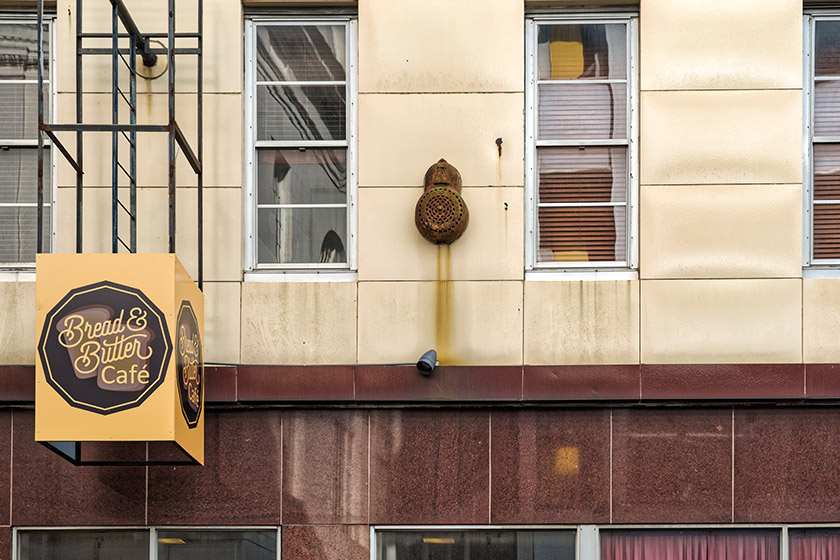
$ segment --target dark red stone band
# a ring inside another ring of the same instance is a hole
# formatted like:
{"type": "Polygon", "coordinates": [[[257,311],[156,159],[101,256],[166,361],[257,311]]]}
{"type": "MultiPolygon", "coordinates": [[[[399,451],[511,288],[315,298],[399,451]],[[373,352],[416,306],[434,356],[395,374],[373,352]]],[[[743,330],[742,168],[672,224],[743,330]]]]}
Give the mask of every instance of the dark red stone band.
{"type": "MultiPolygon", "coordinates": [[[[323,366],[259,365],[207,366],[205,398],[209,404],[248,403],[343,402],[351,403],[414,402],[577,402],[691,400],[808,400],[840,398],[840,364],[690,364],[644,365],[545,366],[439,366],[430,377],[421,376],[413,366],[371,365],[323,366]]],[[[34,365],[0,365],[0,403],[28,404],[34,402],[34,365]]]]}

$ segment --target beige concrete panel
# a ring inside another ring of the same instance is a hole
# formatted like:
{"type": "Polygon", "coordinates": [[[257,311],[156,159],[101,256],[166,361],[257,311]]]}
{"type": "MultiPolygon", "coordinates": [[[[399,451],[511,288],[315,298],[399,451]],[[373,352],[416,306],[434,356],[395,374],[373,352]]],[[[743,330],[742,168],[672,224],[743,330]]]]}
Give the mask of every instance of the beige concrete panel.
{"type": "Polygon", "coordinates": [[[425,240],[417,230],[414,217],[416,203],[423,191],[419,188],[377,188],[359,189],[359,280],[514,280],[523,278],[523,208],[524,198],[523,189],[518,187],[480,187],[463,189],[462,194],[469,209],[469,224],[462,237],[450,245],[435,245],[425,240]]]}
{"type": "Polygon", "coordinates": [[[598,281],[537,281],[525,283],[524,357],[526,364],[639,364],[639,280],[598,281]]]}
{"type": "Polygon", "coordinates": [[[641,358],[643,363],[796,363],[802,361],[802,316],[801,311],[802,281],[798,279],[742,279],[738,280],[642,280],[641,297],[641,358]]]}
{"type": "Polygon", "coordinates": [[[808,278],[803,280],[803,360],[807,363],[835,363],[840,361],[840,346],[837,342],[840,338],[840,278],[808,278]]]}
{"type": "Polygon", "coordinates": [[[359,282],[358,363],[398,363],[413,362],[427,349],[436,348],[441,365],[516,365],[522,363],[522,282],[363,282],[359,282]]]}
{"type": "MultiPolygon", "coordinates": [[[[206,94],[204,98],[204,187],[240,187],[242,183],[243,132],[242,127],[242,97],[237,94],[206,94]]],[[[168,186],[168,136],[166,132],[149,132],[137,134],[137,181],[140,186],[168,186]]],[[[111,133],[84,133],[84,166],[86,186],[111,186],[111,133]]],[[[137,124],[164,125],[168,122],[167,95],[152,94],[138,96],[137,124]]],[[[176,120],[194,152],[197,156],[197,114],[195,96],[176,95],[176,120]]],[[[111,95],[85,94],[83,110],[86,124],[111,124],[111,95]]],[[[176,184],[180,186],[196,186],[196,176],[179,146],[176,145],[176,184]]],[[[58,111],[64,122],[75,122],[75,96],[71,94],[58,94],[58,111]]],[[[62,156],[58,155],[58,184],[62,186],[75,185],[75,172],[62,156]]],[[[65,132],[58,137],[75,157],[75,133],[65,132]]],[[[120,138],[120,161],[128,169],[129,147],[127,140],[120,138]]],[[[123,108],[119,120],[126,125],[129,121],[127,109],[123,108]]],[[[128,178],[120,172],[119,185],[128,185],[128,178]]]]}
{"type": "MultiPolygon", "coordinates": [[[[207,281],[239,281],[242,277],[242,226],[241,193],[240,189],[207,189],[204,194],[204,274],[207,281]]],[[[168,188],[139,188],[137,204],[137,250],[142,253],[168,253],[168,188]]],[[[84,248],[86,252],[111,252],[111,190],[107,188],[91,188],[84,191],[83,224],[84,248]]],[[[176,247],[178,256],[193,279],[197,279],[197,190],[185,188],[177,190],[176,207],[176,247]]],[[[57,239],[58,252],[75,252],[75,188],[58,188],[57,239]]],[[[131,239],[127,214],[120,214],[120,237],[127,243],[131,239]]],[[[120,200],[129,207],[129,190],[124,188],[120,190],[120,200]]]]}
{"type": "Polygon", "coordinates": [[[203,286],[205,302],[205,350],[207,363],[240,363],[240,321],[241,303],[240,298],[241,286],[240,282],[205,282],[203,286]]]}
{"type": "Polygon", "coordinates": [[[640,58],[641,90],[802,88],[802,3],[785,0],[713,0],[701,2],[694,0],[643,0],[641,4],[640,51],[644,54],[640,58]]]}
{"type": "Polygon", "coordinates": [[[643,278],[724,278],[801,277],[802,217],[802,185],[712,185],[708,186],[642,186],[640,198],[640,272],[643,278]]]}
{"type": "Polygon", "coordinates": [[[519,186],[524,184],[524,155],[523,96],[519,94],[442,94],[386,95],[362,94],[360,98],[359,147],[360,186],[421,186],[428,167],[443,157],[460,171],[464,186],[519,186]],[[502,138],[502,154],[500,158],[496,138],[502,138]]]}
{"type": "MultiPolygon", "coordinates": [[[[240,2],[225,0],[204,0],[204,44],[203,63],[205,92],[241,92],[243,81],[243,28],[242,7],[240,2]]],[[[75,58],[76,0],[59,0],[57,10],[57,87],[60,92],[75,92],[75,58]]],[[[144,2],[140,0],[127,0],[126,4],[141,33],[167,33],[167,1],[144,2]]],[[[112,71],[110,55],[85,55],[83,59],[83,92],[110,92],[112,71]]],[[[176,59],[176,92],[197,92],[197,57],[193,55],[178,55],[176,59]]],[[[165,63],[161,62],[147,74],[138,58],[138,71],[141,75],[160,76],[154,79],[138,78],[137,83],[138,93],[167,92],[168,80],[165,63]]],[[[83,15],[84,32],[111,33],[111,11],[108,4],[103,10],[92,5],[85,7],[83,15]]],[[[176,5],[176,33],[193,33],[197,31],[197,0],[177,0],[176,5]]],[[[110,39],[85,39],[85,47],[110,48],[110,39]]],[[[120,75],[124,90],[128,91],[128,69],[121,63],[120,75]]],[[[176,45],[187,48],[196,47],[196,41],[184,39],[176,45]]],[[[152,43],[154,47],[160,48],[159,44],[152,43]]]]}
{"type": "Polygon", "coordinates": [[[0,282],[0,307],[3,311],[0,315],[0,364],[35,364],[36,329],[36,287],[35,282],[0,282]]]}
{"type": "Polygon", "coordinates": [[[241,341],[242,349],[241,362],[255,364],[350,364],[356,362],[356,322],[357,284],[353,282],[245,282],[242,286],[242,320],[241,341]]]}
{"type": "Polygon", "coordinates": [[[641,92],[640,168],[642,184],[673,184],[800,183],[802,175],[801,135],[802,125],[802,95],[800,90],[767,90],[763,91],[709,91],[641,92]]]}
{"type": "Polygon", "coordinates": [[[359,7],[359,92],[475,92],[524,91],[524,44],[523,3],[505,0],[361,0],[359,7]]]}

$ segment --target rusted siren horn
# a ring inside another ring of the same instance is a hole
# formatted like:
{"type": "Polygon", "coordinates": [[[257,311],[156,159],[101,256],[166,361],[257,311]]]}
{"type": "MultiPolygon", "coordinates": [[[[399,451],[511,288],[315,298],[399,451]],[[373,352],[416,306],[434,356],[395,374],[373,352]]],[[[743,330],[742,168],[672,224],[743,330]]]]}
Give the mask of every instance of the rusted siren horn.
{"type": "Polygon", "coordinates": [[[424,192],[416,204],[415,220],[416,226],[421,235],[427,240],[435,244],[450,244],[459,238],[468,226],[469,214],[467,206],[461,195],[461,176],[457,169],[442,158],[427,170],[424,180],[424,192]]]}

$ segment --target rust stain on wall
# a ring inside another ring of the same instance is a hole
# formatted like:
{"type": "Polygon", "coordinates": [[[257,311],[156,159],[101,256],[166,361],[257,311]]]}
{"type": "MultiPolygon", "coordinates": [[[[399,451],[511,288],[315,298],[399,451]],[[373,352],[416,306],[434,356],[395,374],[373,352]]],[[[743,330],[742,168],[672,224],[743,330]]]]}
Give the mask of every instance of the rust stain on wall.
{"type": "Polygon", "coordinates": [[[453,365],[455,361],[452,351],[453,319],[453,305],[450,254],[450,245],[437,245],[437,266],[435,288],[436,317],[435,322],[436,331],[435,338],[435,345],[438,355],[438,361],[443,365],[453,365]]]}

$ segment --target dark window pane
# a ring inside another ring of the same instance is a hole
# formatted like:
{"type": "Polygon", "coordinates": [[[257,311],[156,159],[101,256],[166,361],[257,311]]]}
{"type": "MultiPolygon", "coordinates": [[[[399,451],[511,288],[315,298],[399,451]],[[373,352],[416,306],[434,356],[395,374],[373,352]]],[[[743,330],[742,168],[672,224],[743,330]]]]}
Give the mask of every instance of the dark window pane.
{"type": "Polygon", "coordinates": [[[377,534],[377,560],[573,560],[575,556],[575,531],[475,530],[473,531],[384,531],[377,534]]]}
{"type": "Polygon", "coordinates": [[[815,560],[819,559],[830,560],[840,558],[840,529],[813,529],[797,530],[789,529],[790,560],[815,560]]]}
{"type": "MultiPolygon", "coordinates": [[[[0,207],[0,263],[31,263],[35,261],[37,242],[37,207],[0,207]]],[[[43,217],[43,253],[50,252],[50,223],[51,211],[50,206],[45,206],[43,217]]]]}
{"type": "Polygon", "coordinates": [[[257,86],[257,140],[284,140],[288,141],[307,140],[344,140],[346,135],[345,86],[257,86]]]}
{"type": "Polygon", "coordinates": [[[626,66],[627,57],[626,44],[626,26],[622,24],[560,24],[556,25],[540,25],[538,29],[538,50],[539,79],[623,79],[627,77],[626,66]]]}
{"type": "Polygon", "coordinates": [[[813,255],[815,259],[836,259],[840,258],[840,204],[814,204],[813,211],[813,232],[812,236],[813,246],[813,255]]]}
{"type": "Polygon", "coordinates": [[[601,531],[601,560],[644,560],[654,558],[674,558],[698,560],[779,560],[779,530],[749,530],[659,530],[601,531]]]}
{"type": "Polygon", "coordinates": [[[345,203],[347,186],[346,150],[342,149],[257,149],[258,176],[258,204],[314,204],[345,203]]]}
{"type": "Polygon", "coordinates": [[[840,81],[833,80],[829,81],[815,81],[814,96],[814,136],[840,136],[840,81]]]}
{"type": "Polygon", "coordinates": [[[583,149],[579,148],[539,148],[537,153],[538,177],[538,203],[626,202],[627,178],[626,172],[627,152],[626,147],[588,147],[583,149]]]}
{"type": "MultiPolygon", "coordinates": [[[[0,23],[0,79],[37,79],[38,60],[37,45],[37,25],[34,21],[30,23],[0,23]]],[[[49,74],[49,42],[48,27],[45,26],[44,36],[45,60],[45,80],[49,74]]]]}
{"type": "Polygon", "coordinates": [[[627,135],[627,109],[626,84],[588,84],[583,82],[578,84],[543,84],[539,86],[539,104],[538,121],[539,138],[543,140],[552,139],[625,139],[627,135]]]}
{"type": "Polygon", "coordinates": [[[840,144],[813,144],[813,157],[814,161],[813,194],[815,200],[840,200],[840,144]]]}
{"type": "MultiPolygon", "coordinates": [[[[10,148],[6,149],[0,148],[0,203],[37,202],[37,148],[10,148]]],[[[50,149],[44,149],[44,201],[49,202],[51,198],[51,168],[50,149]]]]}
{"type": "MultiPolygon", "coordinates": [[[[37,139],[38,108],[37,101],[37,84],[7,83],[0,82],[0,145],[2,145],[2,139],[37,139]]],[[[49,107],[48,96],[45,96],[45,122],[49,122],[49,107]]]]}
{"type": "Polygon", "coordinates": [[[19,560],[149,560],[149,531],[121,531],[93,530],[95,531],[19,531],[18,537],[19,560]]]}
{"type": "Polygon", "coordinates": [[[347,245],[346,235],[347,229],[346,208],[293,208],[273,209],[259,208],[258,213],[258,261],[263,264],[339,263],[347,263],[346,249],[347,245]]]}
{"type": "Polygon", "coordinates": [[[840,22],[830,21],[817,21],[815,32],[815,58],[814,63],[816,76],[840,75],[840,22]]]}
{"type": "Polygon", "coordinates": [[[257,26],[257,81],[344,81],[346,76],[345,67],[345,29],[344,25],[298,26],[287,25],[267,26],[257,26]]]}
{"type": "Polygon", "coordinates": [[[604,207],[555,207],[538,209],[538,253],[537,257],[539,262],[581,262],[604,261],[625,261],[627,241],[626,236],[626,208],[622,206],[606,206],[604,207]]]}
{"type": "Polygon", "coordinates": [[[158,530],[158,560],[276,560],[277,531],[246,531],[228,530],[212,531],[158,530]]]}

